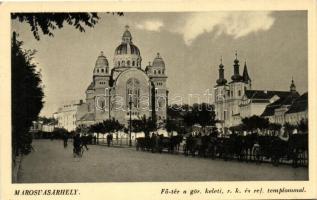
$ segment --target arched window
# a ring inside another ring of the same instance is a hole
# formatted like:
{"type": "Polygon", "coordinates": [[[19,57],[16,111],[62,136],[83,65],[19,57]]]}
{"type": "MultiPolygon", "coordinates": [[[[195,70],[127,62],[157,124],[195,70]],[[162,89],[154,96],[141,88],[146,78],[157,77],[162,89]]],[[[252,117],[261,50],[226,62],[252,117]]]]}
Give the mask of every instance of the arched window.
{"type": "Polygon", "coordinates": [[[101,69],[101,72],[104,73],[104,69],[101,69]]]}
{"type": "Polygon", "coordinates": [[[129,102],[132,102],[132,106],[136,108],[140,107],[139,106],[140,92],[140,83],[137,79],[133,78],[130,78],[127,82],[126,103],[127,107],[129,107],[129,102]]]}
{"type": "Polygon", "coordinates": [[[156,74],[156,70],[154,70],[154,74],[156,74]]]}
{"type": "Polygon", "coordinates": [[[120,61],[118,61],[118,66],[120,66],[120,61]]]}
{"type": "Polygon", "coordinates": [[[135,61],[132,61],[132,66],[135,66],[135,61]]]}
{"type": "Polygon", "coordinates": [[[158,70],[158,74],[161,74],[161,70],[158,70]]]}
{"type": "Polygon", "coordinates": [[[127,61],[127,66],[130,66],[130,60],[127,61]]]}
{"type": "Polygon", "coordinates": [[[99,73],[99,69],[97,69],[97,73],[99,73]]]}
{"type": "Polygon", "coordinates": [[[121,62],[123,67],[125,65],[125,61],[124,61],[121,62]]]}
{"type": "Polygon", "coordinates": [[[162,69],[162,74],[164,74],[164,69],[162,69]]]}

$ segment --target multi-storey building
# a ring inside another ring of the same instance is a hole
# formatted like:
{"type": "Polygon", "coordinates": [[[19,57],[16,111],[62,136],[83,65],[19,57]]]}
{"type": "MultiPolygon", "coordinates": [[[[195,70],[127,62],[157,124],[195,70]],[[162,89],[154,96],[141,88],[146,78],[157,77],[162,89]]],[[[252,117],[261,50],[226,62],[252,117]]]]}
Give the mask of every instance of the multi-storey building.
{"type": "Polygon", "coordinates": [[[126,25],[126,29],[123,34],[121,44],[114,50],[113,66],[110,71],[108,60],[102,51],[98,57],[93,70],[92,82],[89,85],[86,91],[86,102],[80,106],[77,118],[77,125],[83,124],[88,125],[108,119],[113,118],[117,119],[121,123],[127,125],[130,118],[130,113],[132,119],[155,117],[160,122],[166,121],[167,97],[168,93],[166,83],[167,79],[164,60],[158,52],[152,63],[150,62],[143,70],[142,65],[142,57],[139,49],[132,41],[132,36],[126,25]]]}

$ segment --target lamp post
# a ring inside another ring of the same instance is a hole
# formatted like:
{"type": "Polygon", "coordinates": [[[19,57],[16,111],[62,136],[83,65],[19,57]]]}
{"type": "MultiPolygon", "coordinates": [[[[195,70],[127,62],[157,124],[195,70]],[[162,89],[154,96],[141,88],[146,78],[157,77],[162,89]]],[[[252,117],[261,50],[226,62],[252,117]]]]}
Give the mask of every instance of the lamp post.
{"type": "Polygon", "coordinates": [[[132,99],[130,94],[129,96],[129,145],[131,148],[132,145],[131,132],[132,126],[131,128],[132,122],[131,114],[132,104],[132,99]]]}

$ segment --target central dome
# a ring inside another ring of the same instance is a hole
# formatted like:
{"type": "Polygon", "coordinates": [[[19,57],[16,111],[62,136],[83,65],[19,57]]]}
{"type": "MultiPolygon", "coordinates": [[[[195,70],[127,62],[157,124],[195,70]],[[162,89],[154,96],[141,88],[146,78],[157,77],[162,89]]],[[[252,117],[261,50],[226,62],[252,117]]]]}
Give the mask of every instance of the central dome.
{"type": "Polygon", "coordinates": [[[122,36],[122,41],[120,45],[115,49],[114,63],[115,67],[141,67],[141,58],[140,51],[138,47],[132,43],[132,35],[129,30],[129,26],[126,26],[124,32],[122,36]]]}
{"type": "Polygon", "coordinates": [[[132,42],[130,43],[122,43],[116,48],[115,53],[117,55],[129,54],[133,54],[140,55],[140,52],[137,46],[135,46],[132,42]]]}

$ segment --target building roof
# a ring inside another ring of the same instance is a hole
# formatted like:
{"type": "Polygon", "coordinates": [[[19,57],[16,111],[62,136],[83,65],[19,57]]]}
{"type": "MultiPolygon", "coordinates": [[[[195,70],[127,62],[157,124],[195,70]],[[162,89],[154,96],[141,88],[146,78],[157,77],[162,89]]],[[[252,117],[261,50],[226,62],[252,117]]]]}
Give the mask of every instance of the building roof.
{"type": "Polygon", "coordinates": [[[247,82],[251,81],[251,79],[248,73],[246,62],[245,63],[243,72],[243,76],[241,77],[243,77],[243,81],[246,83],[249,83],[247,82]]]}
{"type": "Polygon", "coordinates": [[[82,117],[81,117],[79,121],[94,121],[95,120],[95,116],[94,113],[88,113],[86,114],[82,117]]]}
{"type": "Polygon", "coordinates": [[[294,102],[286,113],[287,114],[295,113],[300,112],[302,112],[308,110],[308,92],[305,93],[295,100],[294,102]]]}
{"type": "Polygon", "coordinates": [[[94,89],[94,85],[92,81],[89,86],[88,85],[87,90],[93,90],[94,89]]]}
{"type": "MultiPolygon", "coordinates": [[[[254,99],[265,99],[269,100],[270,99],[274,96],[276,95],[280,98],[286,97],[286,96],[290,95],[291,92],[289,91],[276,91],[258,90],[246,90],[245,93],[246,97],[253,100],[254,99]]],[[[297,91],[296,93],[298,94],[297,91]]]]}
{"type": "Polygon", "coordinates": [[[273,116],[275,112],[275,108],[276,109],[284,105],[292,105],[295,101],[295,100],[299,98],[299,94],[296,92],[288,92],[288,95],[284,95],[284,93],[283,92],[279,99],[268,105],[266,107],[264,111],[261,115],[262,116],[273,116]]]}
{"type": "Polygon", "coordinates": [[[136,46],[131,42],[129,43],[122,43],[116,48],[115,53],[117,55],[127,54],[131,54],[140,55],[140,51],[138,47],[136,46]]]}

